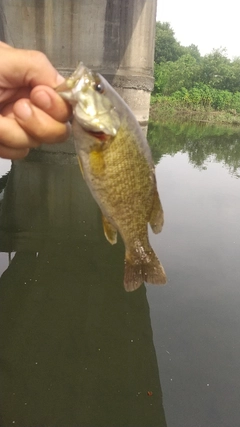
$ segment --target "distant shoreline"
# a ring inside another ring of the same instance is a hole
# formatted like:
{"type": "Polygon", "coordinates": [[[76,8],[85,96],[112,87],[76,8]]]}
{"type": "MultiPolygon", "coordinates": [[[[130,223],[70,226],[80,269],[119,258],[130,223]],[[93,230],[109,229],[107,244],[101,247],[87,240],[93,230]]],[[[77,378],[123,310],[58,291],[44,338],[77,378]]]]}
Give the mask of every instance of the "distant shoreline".
{"type": "Polygon", "coordinates": [[[154,100],[150,107],[150,120],[158,122],[168,122],[172,121],[177,122],[196,122],[208,125],[230,125],[236,127],[240,127],[240,113],[236,112],[236,110],[229,110],[227,111],[223,110],[219,111],[214,109],[210,107],[206,108],[202,106],[192,108],[181,102],[177,102],[169,99],[161,98],[158,100],[154,100]]]}

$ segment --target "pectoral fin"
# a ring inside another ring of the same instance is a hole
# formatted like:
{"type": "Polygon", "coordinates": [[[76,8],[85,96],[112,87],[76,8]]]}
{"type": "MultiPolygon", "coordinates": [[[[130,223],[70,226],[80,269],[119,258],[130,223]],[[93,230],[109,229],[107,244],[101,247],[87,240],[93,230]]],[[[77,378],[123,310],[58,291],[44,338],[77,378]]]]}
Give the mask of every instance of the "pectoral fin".
{"type": "Polygon", "coordinates": [[[149,222],[153,232],[156,234],[160,232],[161,232],[163,226],[164,220],[164,214],[160,199],[157,190],[157,188],[155,188],[155,190],[153,200],[152,212],[151,213],[149,222]]]}
{"type": "Polygon", "coordinates": [[[102,220],[104,232],[106,238],[112,245],[117,243],[117,231],[116,229],[103,214],[102,216],[102,220]]]}
{"type": "Polygon", "coordinates": [[[78,156],[77,157],[78,161],[81,172],[84,179],[85,179],[83,169],[81,158],[78,156]]]}

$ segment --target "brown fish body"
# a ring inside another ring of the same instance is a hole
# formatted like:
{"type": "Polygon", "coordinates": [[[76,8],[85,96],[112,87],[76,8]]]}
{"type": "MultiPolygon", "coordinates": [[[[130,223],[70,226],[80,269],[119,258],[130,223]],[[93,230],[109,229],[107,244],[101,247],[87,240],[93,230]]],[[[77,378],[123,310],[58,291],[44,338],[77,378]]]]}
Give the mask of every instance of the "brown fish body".
{"type": "Polygon", "coordinates": [[[106,238],[113,244],[117,242],[117,230],[121,235],[126,248],[124,285],[127,292],[138,288],[144,280],[155,285],[166,283],[166,276],[163,268],[150,245],[148,237],[148,222],[155,233],[160,232],[163,224],[163,212],[157,190],[154,168],[149,147],[135,118],[125,103],[104,79],[100,76],[104,86],[106,95],[118,113],[119,123],[116,135],[109,135],[103,132],[99,132],[84,128],[76,114],[73,123],[73,130],[76,148],[84,178],[99,206],[103,216],[103,225],[106,238]]]}

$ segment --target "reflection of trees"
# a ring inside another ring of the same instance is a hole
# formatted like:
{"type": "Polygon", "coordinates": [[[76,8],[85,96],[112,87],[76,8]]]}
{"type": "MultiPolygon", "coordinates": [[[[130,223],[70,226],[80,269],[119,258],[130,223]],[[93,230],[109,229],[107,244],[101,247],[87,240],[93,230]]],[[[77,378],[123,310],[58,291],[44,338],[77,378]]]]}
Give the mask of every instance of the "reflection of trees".
{"type": "Polygon", "coordinates": [[[124,248],[120,241],[114,248],[107,242],[102,231],[101,218],[98,208],[81,178],[78,165],[59,165],[24,162],[13,167],[6,188],[0,219],[0,250],[18,252],[0,279],[0,373],[1,381],[0,422],[1,426],[15,425],[19,427],[36,426],[63,427],[166,427],[158,369],[152,334],[148,303],[144,286],[134,293],[126,293],[123,287],[123,268],[124,248]]]}
{"type": "Polygon", "coordinates": [[[212,155],[217,162],[223,162],[229,169],[233,173],[237,176],[237,171],[240,167],[240,132],[232,128],[218,127],[184,123],[180,124],[161,124],[150,122],[148,132],[148,138],[152,151],[155,162],[157,162],[161,156],[168,154],[173,155],[180,151],[188,154],[190,162],[197,167],[204,167],[204,162],[212,155]]]}

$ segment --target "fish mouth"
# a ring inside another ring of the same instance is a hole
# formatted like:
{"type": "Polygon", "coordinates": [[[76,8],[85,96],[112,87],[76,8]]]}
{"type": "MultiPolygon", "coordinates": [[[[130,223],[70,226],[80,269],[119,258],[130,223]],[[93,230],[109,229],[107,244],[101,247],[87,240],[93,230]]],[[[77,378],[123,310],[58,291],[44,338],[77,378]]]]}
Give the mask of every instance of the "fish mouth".
{"type": "Polygon", "coordinates": [[[88,129],[85,129],[83,130],[87,133],[91,136],[100,140],[101,141],[107,141],[105,140],[109,139],[110,135],[108,135],[105,133],[101,131],[93,131],[88,129]]]}

